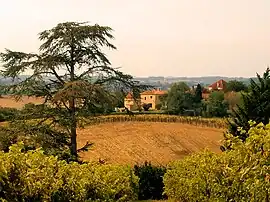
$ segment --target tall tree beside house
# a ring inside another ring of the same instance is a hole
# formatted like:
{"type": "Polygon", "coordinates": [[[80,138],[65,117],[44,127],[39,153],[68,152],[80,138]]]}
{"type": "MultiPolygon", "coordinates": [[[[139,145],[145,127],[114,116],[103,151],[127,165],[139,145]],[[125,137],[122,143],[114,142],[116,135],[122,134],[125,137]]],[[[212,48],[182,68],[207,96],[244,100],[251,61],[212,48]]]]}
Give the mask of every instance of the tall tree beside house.
{"type": "Polygon", "coordinates": [[[203,98],[202,95],[202,86],[199,84],[197,84],[197,86],[195,90],[195,102],[200,103],[203,98]]]}
{"type": "Polygon", "coordinates": [[[190,89],[187,85],[187,84],[183,82],[179,82],[172,85],[168,93],[167,100],[167,109],[169,113],[174,114],[182,114],[186,109],[190,109],[193,107],[194,97],[189,91],[190,89]]]}
{"type": "Polygon", "coordinates": [[[247,131],[251,128],[249,122],[251,120],[256,122],[257,124],[261,123],[265,124],[265,125],[269,123],[270,113],[270,70],[268,67],[262,77],[257,73],[257,78],[258,82],[257,82],[251,78],[250,83],[251,88],[250,92],[242,94],[242,101],[241,105],[237,105],[237,108],[233,111],[231,119],[228,120],[229,126],[229,132],[234,135],[238,137],[244,141],[247,137],[247,134],[243,133],[237,129],[241,128],[247,131]]]}
{"type": "Polygon", "coordinates": [[[205,104],[206,104],[206,115],[210,117],[223,117],[227,115],[228,105],[227,101],[224,98],[224,92],[220,91],[215,91],[211,93],[208,99],[205,104]]]}
{"type": "Polygon", "coordinates": [[[48,118],[58,127],[64,128],[70,136],[70,150],[73,157],[77,159],[77,152],[88,147],[87,143],[84,148],[77,149],[77,134],[76,130],[80,123],[81,118],[90,115],[94,111],[103,107],[106,101],[110,99],[110,93],[106,86],[110,86],[115,84],[127,86],[131,88],[138,86],[138,83],[134,81],[132,77],[123,73],[117,69],[112,67],[110,62],[104,52],[104,48],[117,49],[110,41],[113,37],[111,28],[106,26],[94,25],[90,25],[88,23],[68,22],[62,23],[51,29],[43,31],[38,35],[42,43],[38,53],[27,53],[8,50],[1,54],[4,69],[2,73],[6,77],[18,78],[19,75],[32,72],[29,77],[15,85],[8,87],[15,95],[20,96],[23,92],[27,91],[30,96],[45,97],[44,107],[46,104],[46,109],[51,108],[47,112],[43,111],[44,119],[48,118]]]}

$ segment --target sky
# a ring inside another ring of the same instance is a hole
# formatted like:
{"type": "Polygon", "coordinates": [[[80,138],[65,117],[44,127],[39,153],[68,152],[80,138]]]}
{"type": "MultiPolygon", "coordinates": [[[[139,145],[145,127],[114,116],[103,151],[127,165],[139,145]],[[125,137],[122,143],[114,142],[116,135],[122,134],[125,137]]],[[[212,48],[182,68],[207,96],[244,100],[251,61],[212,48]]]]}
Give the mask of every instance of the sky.
{"type": "Polygon", "coordinates": [[[36,52],[40,44],[38,40],[38,33],[51,28],[62,22],[72,21],[81,22],[88,21],[92,24],[97,24],[109,26],[114,29],[113,34],[115,38],[113,42],[117,47],[117,51],[107,52],[113,66],[120,67],[123,72],[136,76],[213,76],[248,77],[255,76],[256,72],[263,73],[270,63],[270,0],[264,0],[133,0],[0,0],[0,49],[1,53],[6,48],[17,51],[36,52]]]}

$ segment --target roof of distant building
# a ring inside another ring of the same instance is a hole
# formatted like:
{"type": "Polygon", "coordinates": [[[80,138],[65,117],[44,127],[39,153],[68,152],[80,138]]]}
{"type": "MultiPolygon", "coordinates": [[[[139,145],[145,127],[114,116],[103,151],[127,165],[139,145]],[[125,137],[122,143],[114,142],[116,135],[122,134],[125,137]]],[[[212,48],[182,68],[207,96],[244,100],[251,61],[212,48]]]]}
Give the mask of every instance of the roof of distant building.
{"type": "Polygon", "coordinates": [[[163,95],[167,93],[167,91],[159,90],[160,89],[156,90],[158,89],[152,89],[154,90],[145,91],[140,94],[143,95],[163,95]]]}
{"type": "Polygon", "coordinates": [[[227,82],[225,80],[221,79],[222,80],[219,80],[209,86],[210,88],[215,89],[221,88],[222,89],[226,88],[226,86],[227,82]]]}
{"type": "Polygon", "coordinates": [[[126,99],[133,99],[133,97],[132,93],[129,92],[126,97],[126,99]]]}

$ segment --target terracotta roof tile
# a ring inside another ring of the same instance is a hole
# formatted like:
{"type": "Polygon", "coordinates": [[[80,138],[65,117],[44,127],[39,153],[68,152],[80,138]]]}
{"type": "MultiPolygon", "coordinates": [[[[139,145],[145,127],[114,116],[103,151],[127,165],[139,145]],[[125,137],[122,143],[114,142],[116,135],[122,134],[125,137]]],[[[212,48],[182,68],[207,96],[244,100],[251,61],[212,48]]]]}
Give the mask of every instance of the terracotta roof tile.
{"type": "Polygon", "coordinates": [[[222,80],[218,80],[218,81],[214,83],[209,86],[210,87],[213,89],[217,89],[220,88],[225,89],[226,87],[227,82],[225,80],[221,79],[222,80]]]}
{"type": "Polygon", "coordinates": [[[160,90],[154,90],[156,89],[153,90],[145,91],[140,94],[143,95],[163,95],[167,93],[166,91],[160,90]]]}
{"type": "Polygon", "coordinates": [[[133,97],[132,93],[129,92],[126,97],[126,99],[133,99],[133,97]]]}

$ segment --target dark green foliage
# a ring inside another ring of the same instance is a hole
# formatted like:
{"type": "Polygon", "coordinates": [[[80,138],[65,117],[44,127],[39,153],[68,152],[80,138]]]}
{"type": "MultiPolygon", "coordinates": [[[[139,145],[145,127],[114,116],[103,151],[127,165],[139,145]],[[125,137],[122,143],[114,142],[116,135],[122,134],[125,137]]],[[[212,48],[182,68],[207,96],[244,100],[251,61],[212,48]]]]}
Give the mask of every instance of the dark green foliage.
{"type": "Polygon", "coordinates": [[[53,124],[48,124],[44,122],[40,121],[41,122],[35,121],[30,122],[28,121],[15,121],[10,123],[6,126],[0,126],[0,150],[7,152],[10,146],[18,142],[22,141],[24,142],[25,150],[30,150],[35,149],[41,147],[44,149],[45,154],[58,156],[60,159],[67,160],[71,160],[70,152],[69,151],[70,141],[68,133],[63,130],[56,129],[53,124]]]}
{"type": "Polygon", "coordinates": [[[235,136],[237,136],[244,141],[247,138],[246,133],[241,133],[238,129],[240,126],[244,130],[248,131],[250,128],[249,121],[251,120],[256,122],[257,124],[263,122],[261,123],[265,124],[269,123],[270,111],[270,70],[268,67],[262,77],[258,73],[257,76],[258,83],[252,79],[250,81],[250,92],[246,93],[242,93],[242,104],[237,106],[237,108],[233,111],[232,116],[230,120],[228,120],[229,126],[229,132],[235,136]]]}
{"type": "Polygon", "coordinates": [[[20,111],[14,108],[12,108],[0,107],[0,122],[6,121],[10,121],[14,119],[16,119],[17,115],[18,117],[19,112],[20,111]]]}
{"type": "Polygon", "coordinates": [[[167,101],[168,109],[168,113],[173,114],[183,114],[183,112],[187,109],[193,109],[194,99],[194,95],[189,92],[190,88],[185,83],[181,82],[179,83],[177,83],[173,84],[169,92],[168,93],[167,101]]]}
{"type": "Polygon", "coordinates": [[[197,84],[197,86],[195,90],[195,100],[194,98],[195,102],[200,103],[203,98],[202,95],[202,86],[199,84],[197,84]]]}
{"type": "Polygon", "coordinates": [[[211,117],[222,117],[227,116],[227,112],[228,108],[229,107],[227,102],[224,98],[224,93],[220,91],[215,91],[211,93],[207,101],[204,103],[206,116],[211,117]]]}
{"type": "Polygon", "coordinates": [[[162,106],[162,104],[157,104],[156,107],[157,110],[160,110],[162,106]]]}
{"type": "Polygon", "coordinates": [[[163,177],[166,171],[166,168],[158,166],[151,165],[151,163],[145,162],[145,164],[143,165],[135,165],[134,168],[134,172],[139,178],[139,197],[138,195],[139,200],[150,200],[148,199],[157,200],[163,199],[167,198],[163,195],[163,188],[164,186],[163,181],[163,177]]]}
{"type": "Polygon", "coordinates": [[[117,108],[122,107],[124,106],[125,93],[124,93],[120,91],[116,91],[112,93],[113,95],[113,101],[112,103],[113,107],[119,107],[117,108]]]}
{"type": "Polygon", "coordinates": [[[168,98],[168,94],[167,93],[162,96],[160,96],[160,99],[159,97],[161,104],[161,110],[167,110],[167,104],[168,98]]]}
{"type": "Polygon", "coordinates": [[[231,80],[233,81],[229,81],[226,86],[226,90],[227,92],[234,91],[234,92],[247,91],[248,89],[248,88],[245,84],[244,82],[235,80],[231,80]]]}

